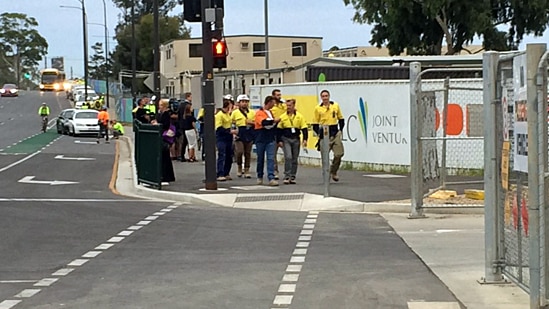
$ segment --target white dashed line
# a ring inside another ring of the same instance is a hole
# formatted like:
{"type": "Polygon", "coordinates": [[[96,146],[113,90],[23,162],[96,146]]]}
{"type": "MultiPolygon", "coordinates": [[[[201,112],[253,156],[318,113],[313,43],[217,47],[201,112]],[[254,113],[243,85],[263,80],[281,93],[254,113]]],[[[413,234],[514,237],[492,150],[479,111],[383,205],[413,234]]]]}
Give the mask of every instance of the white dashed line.
{"type": "Polygon", "coordinates": [[[101,254],[103,252],[101,251],[90,251],[81,256],[84,258],[94,258],[101,254]]]}
{"type": "Polygon", "coordinates": [[[86,259],[76,259],[74,260],[68,264],[66,265],[71,266],[81,266],[88,262],[90,260],[86,259]]]}
{"type": "Polygon", "coordinates": [[[10,309],[14,307],[16,305],[22,301],[20,300],[5,300],[0,303],[0,309],[10,309]]]}
{"type": "MultiPolygon", "coordinates": [[[[159,211],[155,212],[153,216],[149,216],[144,220],[140,221],[136,224],[131,226],[117,234],[118,236],[111,237],[106,242],[96,246],[94,250],[86,252],[80,259],[75,259],[66,265],[69,266],[82,266],[92,259],[96,257],[123,240],[128,236],[132,235],[135,231],[140,230],[143,226],[147,225],[160,216],[177,208],[177,203],[163,210],[164,212],[160,213],[159,211]]],[[[34,283],[33,286],[38,287],[48,287],[57,282],[60,278],[69,274],[75,270],[75,268],[66,267],[58,270],[51,274],[51,276],[56,276],[56,278],[44,278],[40,280],[6,280],[13,284],[13,281],[19,281],[16,283],[34,283]]],[[[41,289],[25,289],[12,297],[17,298],[29,298],[35,295],[41,291],[41,289]]],[[[0,309],[11,309],[23,300],[12,299],[8,299],[0,302],[0,309]]],[[[30,158],[39,153],[37,152],[9,166],[0,169],[1,172],[30,158]]],[[[0,281],[1,284],[4,281],[0,281]]]]}
{"type": "Polygon", "coordinates": [[[165,212],[156,212],[152,215],[159,216],[161,216],[165,214],[165,212]]]}
{"type": "Polygon", "coordinates": [[[309,212],[307,219],[304,220],[304,224],[299,236],[298,241],[290,259],[290,263],[287,267],[280,284],[276,295],[273,301],[273,305],[278,307],[287,308],[291,305],[303,265],[306,259],[306,255],[311,241],[313,232],[318,216],[318,212],[309,212]]]}
{"type": "Polygon", "coordinates": [[[57,272],[52,273],[52,276],[65,276],[72,272],[75,269],[73,268],[63,268],[56,271],[57,272]]]}
{"type": "Polygon", "coordinates": [[[27,298],[31,297],[35,295],[41,291],[41,289],[26,289],[24,290],[23,290],[19,293],[14,296],[14,297],[21,298],[27,298]]]}
{"type": "Polygon", "coordinates": [[[112,237],[108,240],[107,241],[107,242],[111,242],[116,243],[120,242],[126,238],[124,237],[112,237]]]}
{"type": "Polygon", "coordinates": [[[43,287],[47,287],[51,285],[60,279],[58,278],[45,278],[43,279],[42,279],[36,283],[35,282],[34,286],[43,287]]]}

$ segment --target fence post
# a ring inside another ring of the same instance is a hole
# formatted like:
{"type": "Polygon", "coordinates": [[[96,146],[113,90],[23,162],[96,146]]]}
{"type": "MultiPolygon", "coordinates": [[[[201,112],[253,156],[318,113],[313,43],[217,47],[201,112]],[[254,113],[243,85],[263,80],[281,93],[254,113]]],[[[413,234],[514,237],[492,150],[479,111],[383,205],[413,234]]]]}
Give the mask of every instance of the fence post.
{"type": "Polygon", "coordinates": [[[419,106],[421,98],[421,81],[420,77],[421,69],[421,64],[418,62],[412,62],[410,65],[410,107],[410,146],[411,150],[410,159],[411,181],[411,211],[409,217],[412,218],[416,218],[423,217],[423,171],[421,143],[420,139],[422,130],[422,117],[419,113],[419,106]]]}
{"type": "Polygon", "coordinates": [[[441,188],[446,190],[447,174],[447,170],[446,166],[447,158],[447,142],[446,137],[447,135],[448,111],[449,89],[450,85],[450,78],[446,77],[444,81],[443,104],[442,129],[442,149],[441,153],[442,159],[441,157],[440,178],[441,188]]]}
{"type": "MultiPolygon", "coordinates": [[[[547,136],[542,136],[543,131],[538,123],[540,112],[537,97],[536,79],[540,60],[546,49],[546,44],[528,44],[526,49],[527,103],[528,141],[528,200],[529,230],[529,236],[530,298],[530,309],[540,308],[541,271],[540,224],[540,207],[542,207],[543,197],[542,198],[543,191],[540,187],[543,183],[544,172],[543,167],[545,163],[540,161],[545,157],[540,151],[547,152],[547,148],[541,150],[540,140],[543,139],[547,140],[547,136]]],[[[547,120],[542,121],[546,125],[547,120]]]]}
{"type": "Polygon", "coordinates": [[[498,172],[497,147],[498,136],[497,125],[497,117],[502,116],[497,111],[497,104],[500,104],[497,99],[497,78],[499,54],[496,52],[487,52],[483,54],[483,77],[484,131],[484,183],[485,197],[484,201],[485,213],[485,282],[499,282],[503,280],[502,271],[500,264],[498,234],[498,226],[503,223],[498,221],[499,203],[498,195],[500,191],[498,186],[502,185],[498,182],[498,172]]]}

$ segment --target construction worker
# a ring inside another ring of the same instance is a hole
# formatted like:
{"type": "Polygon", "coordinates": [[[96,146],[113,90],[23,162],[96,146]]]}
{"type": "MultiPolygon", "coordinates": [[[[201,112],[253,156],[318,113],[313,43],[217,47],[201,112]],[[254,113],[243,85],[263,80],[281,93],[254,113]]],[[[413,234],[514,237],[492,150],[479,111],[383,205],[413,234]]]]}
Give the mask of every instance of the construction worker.
{"type": "Polygon", "coordinates": [[[111,120],[111,128],[115,139],[119,139],[119,136],[124,135],[124,129],[122,125],[116,120],[112,119],[114,120],[111,120]]]}
{"type": "Polygon", "coordinates": [[[224,100],[222,109],[215,115],[215,123],[216,141],[218,153],[217,162],[217,180],[222,181],[231,180],[230,173],[232,162],[232,155],[233,151],[232,149],[233,137],[237,132],[235,127],[233,127],[232,121],[230,113],[233,103],[229,100],[224,100]]]}
{"type": "MultiPolygon", "coordinates": [[[[273,117],[278,118],[280,118],[283,113],[285,113],[287,108],[285,102],[282,98],[281,92],[280,89],[275,89],[273,90],[272,91],[272,97],[274,97],[276,101],[276,102],[271,110],[273,117]]],[[[279,147],[277,143],[275,146],[274,157],[275,179],[279,180],[279,173],[277,155],[279,147]]]]}
{"type": "Polygon", "coordinates": [[[298,160],[301,144],[305,147],[307,146],[308,134],[308,126],[304,116],[295,109],[296,100],[292,99],[286,100],[287,110],[281,117],[280,123],[278,124],[279,134],[279,147],[283,148],[285,167],[283,184],[296,184],[296,176],[298,165],[298,160]],[[303,140],[301,143],[300,138],[301,134],[303,136],[303,140]]]}
{"type": "Polygon", "coordinates": [[[251,154],[254,137],[255,112],[249,109],[248,106],[250,100],[248,96],[244,94],[237,96],[238,109],[233,110],[231,117],[233,122],[238,129],[238,133],[234,142],[235,153],[237,166],[237,177],[251,178],[251,174],[249,172],[251,160],[251,154]],[[243,156],[244,158],[244,162],[241,161],[243,156]],[[244,171],[243,168],[243,164],[244,163],[244,171]]]}
{"type": "Polygon", "coordinates": [[[98,114],[98,123],[100,128],[96,142],[99,144],[99,140],[102,136],[104,134],[106,142],[107,143],[109,143],[109,134],[108,130],[109,120],[109,115],[107,111],[107,108],[104,107],[98,114]]]}
{"type": "Polygon", "coordinates": [[[257,184],[262,186],[263,182],[265,156],[267,163],[267,174],[270,186],[278,186],[278,182],[275,177],[274,164],[274,158],[276,154],[274,153],[277,135],[276,125],[280,122],[280,118],[275,118],[271,111],[277,100],[272,96],[267,96],[265,99],[263,108],[262,108],[256,112],[254,125],[256,134],[255,139],[257,158],[257,166],[256,170],[257,174],[257,184]]]}
{"type": "Polygon", "coordinates": [[[315,107],[313,119],[313,130],[319,137],[319,148],[321,152],[321,156],[324,152],[322,150],[322,138],[329,138],[329,145],[328,156],[330,150],[332,151],[334,156],[330,169],[330,174],[333,181],[339,181],[339,177],[337,173],[341,163],[341,160],[344,154],[344,147],[342,141],[342,133],[345,123],[344,118],[338,103],[330,101],[330,94],[328,90],[323,90],[320,92],[321,104],[315,107]],[[324,136],[322,128],[325,125],[329,126],[329,137],[324,136]]]}

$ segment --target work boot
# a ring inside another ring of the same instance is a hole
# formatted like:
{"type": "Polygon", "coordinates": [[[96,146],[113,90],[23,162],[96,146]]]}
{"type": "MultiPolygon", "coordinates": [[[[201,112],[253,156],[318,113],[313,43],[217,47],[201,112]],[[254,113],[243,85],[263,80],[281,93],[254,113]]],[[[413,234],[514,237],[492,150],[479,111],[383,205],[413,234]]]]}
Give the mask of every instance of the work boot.
{"type": "Polygon", "coordinates": [[[263,185],[263,179],[262,178],[258,178],[257,180],[257,184],[259,185],[263,185]]]}
{"type": "Polygon", "coordinates": [[[244,176],[245,178],[250,179],[252,177],[250,173],[249,174],[249,169],[244,169],[244,176]]]}
{"type": "Polygon", "coordinates": [[[338,174],[332,173],[331,176],[332,180],[336,182],[340,181],[339,180],[339,176],[336,175],[338,174]]]}
{"type": "Polygon", "coordinates": [[[269,186],[278,186],[279,184],[277,180],[273,179],[274,180],[269,181],[269,186]]]}
{"type": "Polygon", "coordinates": [[[242,167],[240,166],[238,166],[237,177],[240,177],[238,178],[242,177],[242,167]]]}
{"type": "Polygon", "coordinates": [[[217,181],[226,181],[227,180],[226,177],[220,176],[221,177],[217,177],[217,181]]]}
{"type": "Polygon", "coordinates": [[[279,175],[278,171],[275,171],[274,174],[274,179],[277,180],[279,179],[279,177],[278,173],[279,175]]]}

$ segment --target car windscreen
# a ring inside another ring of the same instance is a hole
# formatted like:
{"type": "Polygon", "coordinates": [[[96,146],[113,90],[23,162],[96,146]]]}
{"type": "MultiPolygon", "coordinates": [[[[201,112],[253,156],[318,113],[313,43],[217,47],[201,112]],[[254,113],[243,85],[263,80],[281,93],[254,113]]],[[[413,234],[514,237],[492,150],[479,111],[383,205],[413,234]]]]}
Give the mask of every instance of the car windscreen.
{"type": "Polygon", "coordinates": [[[75,118],[80,119],[97,119],[97,117],[98,113],[94,112],[80,112],[75,115],[75,118]]]}
{"type": "Polygon", "coordinates": [[[13,84],[5,84],[4,86],[3,84],[3,89],[14,89],[17,87],[13,84]]]}

